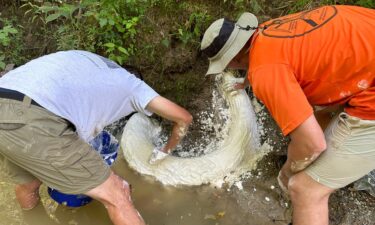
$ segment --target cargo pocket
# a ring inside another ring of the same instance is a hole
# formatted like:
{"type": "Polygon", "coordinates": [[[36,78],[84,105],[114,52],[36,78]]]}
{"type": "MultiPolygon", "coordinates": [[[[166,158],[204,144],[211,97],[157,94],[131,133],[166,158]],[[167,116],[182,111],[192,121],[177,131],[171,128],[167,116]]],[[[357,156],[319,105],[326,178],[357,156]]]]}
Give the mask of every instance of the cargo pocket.
{"type": "Polygon", "coordinates": [[[53,167],[65,178],[72,184],[78,184],[88,182],[82,179],[86,179],[90,178],[97,173],[100,168],[100,157],[95,157],[96,152],[89,147],[90,146],[86,146],[78,150],[70,150],[74,152],[66,153],[62,151],[60,156],[53,156],[50,162],[53,167]]]}
{"type": "Polygon", "coordinates": [[[16,104],[0,102],[0,130],[6,130],[4,131],[15,130],[20,129],[26,125],[26,118],[24,110],[24,106],[20,104],[16,104]]]}
{"type": "Polygon", "coordinates": [[[336,151],[342,150],[342,147],[345,143],[348,138],[351,134],[351,129],[348,122],[348,118],[347,114],[343,112],[339,114],[337,120],[338,120],[334,127],[331,130],[331,134],[328,140],[327,141],[331,148],[336,151]]]}
{"type": "Polygon", "coordinates": [[[25,124],[21,123],[0,123],[0,130],[4,130],[7,131],[12,130],[16,130],[25,126],[25,124]]]}

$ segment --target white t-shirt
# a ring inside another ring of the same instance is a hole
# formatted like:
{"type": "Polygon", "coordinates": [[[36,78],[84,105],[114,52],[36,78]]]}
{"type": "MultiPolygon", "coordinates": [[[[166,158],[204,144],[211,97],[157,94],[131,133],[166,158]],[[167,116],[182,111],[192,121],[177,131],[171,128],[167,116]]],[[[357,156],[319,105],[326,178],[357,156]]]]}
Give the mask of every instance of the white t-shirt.
{"type": "Polygon", "coordinates": [[[146,108],[147,104],[158,95],[156,92],[145,83],[112,61],[92,53],[83,51],[74,50],[59,52],[41,57],[31,61],[24,65],[8,73],[0,79],[0,87],[18,91],[28,96],[42,106],[55,114],[68,120],[75,125],[79,136],[85,141],[89,141],[95,137],[105,126],[135,111],[141,112],[147,115],[152,115],[146,108]]]}

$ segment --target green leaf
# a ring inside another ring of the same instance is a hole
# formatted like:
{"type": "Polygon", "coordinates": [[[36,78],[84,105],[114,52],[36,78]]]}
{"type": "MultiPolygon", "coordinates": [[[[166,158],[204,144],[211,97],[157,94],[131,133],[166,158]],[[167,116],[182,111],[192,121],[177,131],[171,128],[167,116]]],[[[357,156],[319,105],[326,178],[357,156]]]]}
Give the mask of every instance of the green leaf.
{"type": "Polygon", "coordinates": [[[115,21],[111,19],[108,21],[109,24],[113,26],[115,23],[115,21]]]}
{"type": "Polygon", "coordinates": [[[128,50],[122,47],[118,47],[118,50],[123,53],[127,55],[129,55],[129,54],[128,50]]]}
{"type": "Polygon", "coordinates": [[[100,18],[99,21],[100,27],[104,27],[107,23],[109,21],[105,18],[100,18]]]}
{"type": "Polygon", "coordinates": [[[110,48],[114,48],[115,46],[115,44],[113,43],[108,43],[104,44],[104,46],[110,48]]]}
{"type": "Polygon", "coordinates": [[[126,29],[130,29],[133,25],[131,22],[127,22],[129,23],[126,23],[126,29]]]}
{"type": "Polygon", "coordinates": [[[264,13],[264,11],[261,6],[258,2],[257,0],[252,0],[251,3],[252,9],[253,7],[253,11],[255,14],[259,14],[260,12],[264,13]]]}
{"type": "Polygon", "coordinates": [[[139,21],[139,17],[133,17],[132,20],[133,24],[135,24],[139,21]]]}
{"type": "Polygon", "coordinates": [[[125,59],[126,58],[120,57],[122,56],[118,56],[117,55],[116,60],[120,65],[122,65],[125,59]]]}
{"type": "Polygon", "coordinates": [[[46,18],[46,23],[48,23],[57,19],[61,16],[61,14],[55,13],[50,15],[46,18]]]}
{"type": "Polygon", "coordinates": [[[5,34],[17,34],[18,33],[17,29],[16,29],[10,25],[6,26],[3,28],[5,34]]]}
{"type": "MultiPolygon", "coordinates": [[[[38,18],[37,14],[36,16],[35,14],[32,18],[31,22],[34,22],[36,18],[38,18]]],[[[42,21],[44,22],[43,19],[42,21]]]]}
{"type": "Polygon", "coordinates": [[[7,32],[11,34],[17,34],[18,33],[17,29],[16,29],[12,27],[11,27],[7,29],[6,28],[6,32],[7,32]]]}
{"type": "Polygon", "coordinates": [[[96,16],[96,12],[90,11],[86,12],[84,14],[85,17],[95,16],[94,17],[96,16]]]}
{"type": "Polygon", "coordinates": [[[123,33],[127,30],[120,24],[116,24],[116,26],[117,30],[121,33],[123,33]]]}
{"type": "Polygon", "coordinates": [[[8,39],[8,35],[7,37],[6,33],[4,33],[4,32],[0,30],[0,40],[3,40],[8,39]]]}
{"type": "Polygon", "coordinates": [[[0,68],[1,70],[5,69],[6,65],[4,62],[0,61],[0,68]]]}
{"type": "Polygon", "coordinates": [[[33,4],[29,2],[27,3],[26,3],[22,5],[19,7],[20,9],[28,6],[32,7],[33,5],[33,4]]]}
{"type": "Polygon", "coordinates": [[[59,8],[56,6],[51,6],[45,5],[38,8],[38,10],[42,12],[47,13],[54,10],[56,10],[59,8]]]}
{"type": "Polygon", "coordinates": [[[161,41],[161,45],[162,44],[166,47],[168,48],[170,44],[169,40],[168,39],[164,39],[161,41]]]}
{"type": "MultiPolygon", "coordinates": [[[[24,15],[26,16],[28,14],[34,10],[32,9],[28,9],[30,10],[25,11],[24,15]]],[[[21,5],[21,7],[22,7],[22,6],[21,5]]]]}

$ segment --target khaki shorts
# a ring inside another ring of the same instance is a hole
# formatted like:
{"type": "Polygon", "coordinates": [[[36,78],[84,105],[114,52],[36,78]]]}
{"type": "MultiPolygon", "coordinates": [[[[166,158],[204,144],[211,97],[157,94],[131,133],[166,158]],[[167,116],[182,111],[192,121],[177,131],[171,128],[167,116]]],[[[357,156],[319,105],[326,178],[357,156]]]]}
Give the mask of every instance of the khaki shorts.
{"type": "Polygon", "coordinates": [[[83,194],[103,183],[110,176],[110,170],[109,166],[105,164],[100,155],[88,144],[79,138],[69,122],[62,118],[57,116],[43,108],[30,104],[30,98],[25,97],[23,102],[21,101],[0,98],[0,164],[2,173],[6,173],[14,182],[20,184],[29,182],[33,180],[38,179],[50,187],[69,194],[83,194]]]}
{"type": "Polygon", "coordinates": [[[375,120],[363,120],[349,115],[344,112],[342,112],[332,120],[325,132],[325,136],[327,144],[327,150],[321,154],[317,160],[307,168],[304,170],[308,175],[318,182],[333,189],[337,189],[345,186],[357,180],[371,171],[375,169],[375,120]]]}

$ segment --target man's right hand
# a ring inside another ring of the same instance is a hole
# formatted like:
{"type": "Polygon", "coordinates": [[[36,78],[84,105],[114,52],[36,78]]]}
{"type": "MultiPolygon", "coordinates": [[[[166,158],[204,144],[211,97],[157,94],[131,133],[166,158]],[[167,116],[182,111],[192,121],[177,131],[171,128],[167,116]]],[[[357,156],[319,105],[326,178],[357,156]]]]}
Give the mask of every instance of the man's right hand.
{"type": "Polygon", "coordinates": [[[155,147],[152,152],[149,160],[149,163],[153,165],[165,159],[169,154],[165,152],[164,152],[158,148],[156,147],[155,147]]]}
{"type": "Polygon", "coordinates": [[[234,78],[226,82],[223,86],[223,90],[228,93],[230,93],[230,95],[234,95],[238,94],[238,90],[240,90],[246,88],[248,85],[247,79],[243,78],[234,78]]]}

